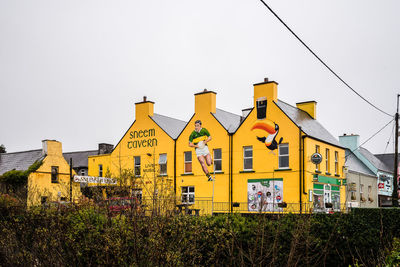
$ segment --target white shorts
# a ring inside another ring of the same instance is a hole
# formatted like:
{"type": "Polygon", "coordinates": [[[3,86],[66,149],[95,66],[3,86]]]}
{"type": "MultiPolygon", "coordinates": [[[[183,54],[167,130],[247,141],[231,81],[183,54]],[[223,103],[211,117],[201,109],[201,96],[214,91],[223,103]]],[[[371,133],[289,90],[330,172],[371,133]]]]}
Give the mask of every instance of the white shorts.
{"type": "Polygon", "coordinates": [[[207,145],[206,145],[202,148],[197,148],[195,149],[197,157],[201,156],[205,156],[209,154],[210,154],[209,150],[207,145]]]}

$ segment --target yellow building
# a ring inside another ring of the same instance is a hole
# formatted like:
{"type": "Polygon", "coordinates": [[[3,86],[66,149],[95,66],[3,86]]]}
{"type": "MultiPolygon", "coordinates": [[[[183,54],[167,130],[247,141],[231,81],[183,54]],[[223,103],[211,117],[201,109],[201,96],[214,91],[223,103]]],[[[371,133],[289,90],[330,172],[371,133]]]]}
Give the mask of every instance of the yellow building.
{"type": "Polygon", "coordinates": [[[226,208],[231,199],[231,182],[232,176],[230,159],[231,155],[232,136],[241,121],[241,116],[230,113],[216,108],[216,93],[211,91],[203,90],[205,91],[195,94],[195,112],[177,140],[177,187],[176,189],[178,198],[187,203],[207,213],[213,211],[217,208],[227,211],[226,208]],[[202,121],[202,127],[208,129],[213,139],[207,144],[211,155],[214,162],[213,166],[208,167],[209,171],[215,178],[215,183],[209,182],[196,156],[195,150],[189,146],[189,137],[194,129],[194,125],[197,120],[202,121]],[[215,204],[212,208],[212,200],[215,204]]]}
{"type": "Polygon", "coordinates": [[[326,203],[331,203],[333,210],[340,210],[345,200],[344,186],[340,186],[343,178],[344,150],[339,143],[316,119],[316,101],[299,103],[294,107],[278,99],[277,82],[267,81],[254,85],[254,106],[248,113],[243,122],[233,136],[233,176],[232,187],[233,205],[232,210],[265,211],[290,211],[295,212],[326,211],[331,205],[326,203]],[[311,157],[316,151],[322,155],[323,161],[319,164],[312,163],[311,157]],[[244,204],[245,208],[238,208],[244,204]]]}
{"type": "Polygon", "coordinates": [[[188,123],[160,115],[154,114],[154,103],[146,100],[136,104],[135,121],[127,131],[111,154],[89,157],[89,175],[124,178],[124,172],[133,173],[132,190],[144,197],[168,196],[172,193],[183,205],[187,205],[203,214],[214,212],[286,212],[326,212],[340,209],[345,200],[343,178],[344,150],[336,139],[316,120],[316,101],[298,103],[295,107],[277,99],[277,83],[267,81],[254,85],[254,107],[242,110],[241,116],[216,108],[216,93],[205,90],[195,95],[195,111],[188,123]],[[208,169],[215,179],[209,182],[196,156],[195,149],[189,146],[189,138],[198,119],[202,122],[201,127],[206,128],[211,136],[211,140],[207,145],[214,162],[208,169]],[[318,159],[323,160],[318,164],[313,163],[318,159]]]}
{"type": "Polygon", "coordinates": [[[26,171],[33,163],[41,161],[42,163],[39,168],[29,174],[27,184],[27,189],[26,202],[28,207],[52,202],[69,201],[75,201],[81,196],[79,184],[72,182],[71,177],[76,173],[70,167],[64,158],[62,152],[62,144],[54,140],[44,140],[42,143],[43,149],[19,152],[0,154],[0,175],[13,170],[22,171],[26,171]]]}
{"type": "MultiPolygon", "coordinates": [[[[118,143],[110,154],[91,156],[88,161],[89,175],[100,177],[111,177],[117,179],[118,186],[127,190],[129,195],[134,195],[140,198],[152,198],[163,199],[175,197],[174,187],[176,188],[175,140],[186,124],[186,122],[164,116],[154,113],[154,102],[148,101],[145,96],[143,101],[135,104],[135,120],[118,143]]],[[[110,197],[109,193],[106,197],[110,197]]]]}
{"type": "Polygon", "coordinates": [[[37,205],[47,202],[56,201],[75,201],[81,196],[79,184],[73,183],[71,177],[76,173],[70,169],[70,165],[65,160],[62,153],[62,145],[60,142],[53,140],[43,140],[43,153],[44,157],[42,165],[34,172],[29,175],[28,180],[28,193],[27,202],[28,206],[37,205]]]}

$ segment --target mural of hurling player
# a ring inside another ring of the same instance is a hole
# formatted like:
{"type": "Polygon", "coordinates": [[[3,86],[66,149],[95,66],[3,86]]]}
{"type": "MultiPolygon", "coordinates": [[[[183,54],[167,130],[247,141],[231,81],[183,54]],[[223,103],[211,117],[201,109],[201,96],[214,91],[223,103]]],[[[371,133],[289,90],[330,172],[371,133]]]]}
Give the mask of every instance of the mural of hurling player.
{"type": "Polygon", "coordinates": [[[189,146],[195,148],[196,153],[198,160],[200,163],[204,172],[208,179],[208,181],[213,181],[213,179],[209,173],[207,165],[211,166],[212,162],[212,160],[207,144],[207,143],[212,140],[210,134],[207,129],[203,128],[202,127],[202,123],[200,120],[196,120],[195,123],[195,128],[194,130],[189,137],[189,146]]]}

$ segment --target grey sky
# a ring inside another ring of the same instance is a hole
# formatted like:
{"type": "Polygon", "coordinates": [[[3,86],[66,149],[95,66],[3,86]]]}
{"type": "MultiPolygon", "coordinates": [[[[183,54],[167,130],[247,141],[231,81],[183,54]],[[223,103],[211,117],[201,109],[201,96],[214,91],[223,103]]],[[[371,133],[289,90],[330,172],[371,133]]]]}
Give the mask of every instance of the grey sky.
{"type": "MultiPolygon", "coordinates": [[[[252,105],[253,84],[263,81],[264,76],[278,82],[278,98],[290,104],[311,100],[317,101],[317,118],[335,137],[344,133],[359,133],[363,142],[392,119],[375,110],[350,91],[318,62],[277,20],[258,0],[210,0],[98,1],[36,1],[0,0],[0,140],[10,152],[41,148],[41,139],[54,139],[62,141],[64,152],[93,149],[101,142],[116,144],[134,120],[134,103],[141,101],[143,94],[156,103],[154,112],[188,121],[194,110],[194,94],[206,88],[217,92],[217,107],[237,114],[252,105]]],[[[269,4],[279,15],[304,41],[344,79],[366,98],[389,113],[394,114],[396,109],[396,96],[400,89],[398,79],[400,71],[400,1],[339,0],[335,1],[287,1],[269,0],[269,4]]],[[[392,124],[364,146],[374,153],[383,153],[392,129],[392,124]]],[[[393,142],[386,151],[393,152],[393,142]]]]}

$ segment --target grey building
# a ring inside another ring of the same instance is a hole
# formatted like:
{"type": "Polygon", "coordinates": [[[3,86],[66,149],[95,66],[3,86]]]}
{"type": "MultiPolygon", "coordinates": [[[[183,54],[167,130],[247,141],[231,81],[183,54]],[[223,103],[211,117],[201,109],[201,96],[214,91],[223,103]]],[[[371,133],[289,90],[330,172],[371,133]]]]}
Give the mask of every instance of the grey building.
{"type": "Polygon", "coordinates": [[[348,187],[347,189],[349,194],[346,198],[351,204],[351,197],[355,198],[354,203],[356,206],[357,199],[361,207],[362,201],[365,207],[371,206],[375,206],[374,200],[378,205],[379,207],[392,206],[392,200],[391,198],[393,190],[392,182],[393,180],[393,173],[387,165],[369,151],[359,145],[359,135],[348,135],[339,136],[339,140],[342,145],[347,148],[346,155],[346,161],[345,165],[348,166],[348,182],[347,180],[348,187]],[[371,174],[375,176],[376,182],[377,201],[373,198],[375,193],[374,191],[375,185],[371,184],[371,174]],[[369,196],[371,197],[371,201],[369,200],[369,196]]]}
{"type": "Polygon", "coordinates": [[[360,160],[348,149],[346,149],[346,157],[345,164],[347,167],[347,173],[346,178],[347,182],[346,193],[346,201],[347,207],[374,208],[378,207],[378,188],[377,177],[370,169],[366,167],[364,163],[360,160]]]}
{"type": "Polygon", "coordinates": [[[71,159],[72,161],[72,167],[74,171],[75,171],[77,175],[85,176],[88,175],[88,157],[91,156],[96,155],[107,154],[111,153],[114,147],[114,146],[110,144],[100,143],[98,146],[98,150],[79,151],[63,153],[63,155],[66,161],[70,164],[71,159]]]}

